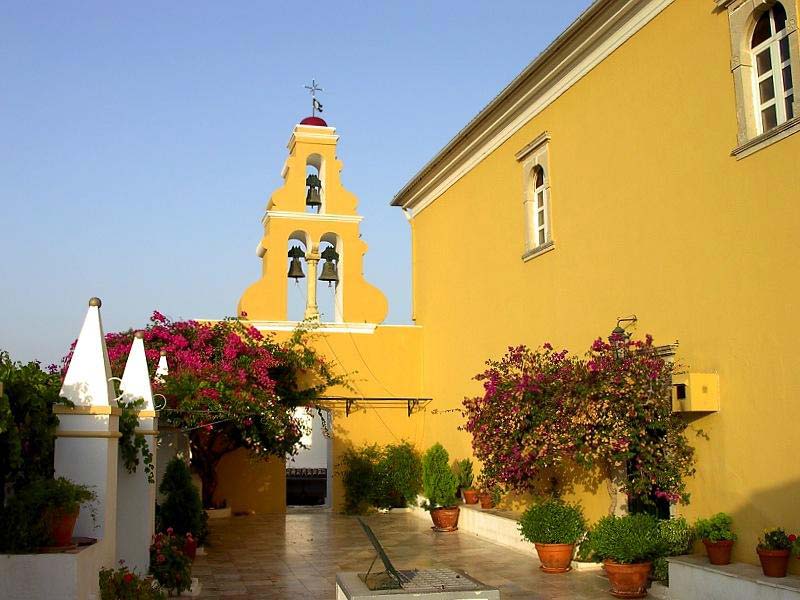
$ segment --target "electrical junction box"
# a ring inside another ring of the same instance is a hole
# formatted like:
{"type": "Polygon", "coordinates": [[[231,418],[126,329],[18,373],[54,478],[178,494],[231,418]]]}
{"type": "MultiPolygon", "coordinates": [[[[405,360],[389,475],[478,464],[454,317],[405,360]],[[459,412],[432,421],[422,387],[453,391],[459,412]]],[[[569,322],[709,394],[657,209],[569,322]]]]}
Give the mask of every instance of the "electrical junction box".
{"type": "Polygon", "coordinates": [[[689,373],[673,374],[672,403],[674,412],[716,412],[720,410],[720,398],[719,375],[714,373],[689,373]]]}

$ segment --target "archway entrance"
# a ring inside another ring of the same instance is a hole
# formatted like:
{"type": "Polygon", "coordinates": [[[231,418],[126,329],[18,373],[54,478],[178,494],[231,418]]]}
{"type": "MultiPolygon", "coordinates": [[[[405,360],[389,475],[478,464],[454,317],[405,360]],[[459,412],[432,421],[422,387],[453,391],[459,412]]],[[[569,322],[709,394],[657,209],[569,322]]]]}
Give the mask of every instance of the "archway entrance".
{"type": "Polygon", "coordinates": [[[298,408],[295,415],[303,424],[305,432],[301,440],[301,447],[295,456],[286,459],[286,506],[331,506],[332,498],[333,459],[332,436],[332,415],[329,410],[321,409],[298,408]]]}

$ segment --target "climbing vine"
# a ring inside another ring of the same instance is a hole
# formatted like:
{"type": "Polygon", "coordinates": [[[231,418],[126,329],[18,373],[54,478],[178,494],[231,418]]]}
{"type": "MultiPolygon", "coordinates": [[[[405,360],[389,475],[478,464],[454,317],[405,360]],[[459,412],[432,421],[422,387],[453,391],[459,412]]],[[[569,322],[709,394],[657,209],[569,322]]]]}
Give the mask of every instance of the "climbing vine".
{"type": "Polygon", "coordinates": [[[135,473],[140,463],[140,455],[149,484],[154,482],[153,456],[144,435],[135,431],[138,426],[138,413],[144,406],[144,399],[138,399],[127,402],[119,400],[118,405],[121,409],[119,420],[119,430],[121,434],[119,441],[120,452],[126,470],[130,473],[135,473]]]}

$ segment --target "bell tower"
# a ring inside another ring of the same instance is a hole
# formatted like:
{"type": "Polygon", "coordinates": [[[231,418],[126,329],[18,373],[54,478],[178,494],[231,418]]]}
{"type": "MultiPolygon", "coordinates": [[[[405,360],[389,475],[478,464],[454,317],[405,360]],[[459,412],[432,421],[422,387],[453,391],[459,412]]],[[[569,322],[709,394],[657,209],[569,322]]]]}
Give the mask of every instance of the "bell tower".
{"type": "MultiPolygon", "coordinates": [[[[259,280],[246,289],[239,301],[237,313],[255,321],[288,321],[287,286],[295,282],[305,289],[304,319],[320,320],[320,312],[317,300],[320,292],[333,294],[333,314],[324,316],[325,322],[344,323],[382,323],[389,307],[382,292],[365,281],[363,274],[363,259],[368,246],[360,239],[361,216],[357,214],[357,198],[342,186],[340,179],[342,163],[336,156],[337,134],[319,115],[305,118],[294,128],[288,143],[288,156],[282,170],[283,185],[274,192],[268,202],[263,220],[264,234],[257,246],[257,255],[262,259],[262,274],[259,280]]],[[[322,106],[313,98],[315,112],[322,106]]]]}

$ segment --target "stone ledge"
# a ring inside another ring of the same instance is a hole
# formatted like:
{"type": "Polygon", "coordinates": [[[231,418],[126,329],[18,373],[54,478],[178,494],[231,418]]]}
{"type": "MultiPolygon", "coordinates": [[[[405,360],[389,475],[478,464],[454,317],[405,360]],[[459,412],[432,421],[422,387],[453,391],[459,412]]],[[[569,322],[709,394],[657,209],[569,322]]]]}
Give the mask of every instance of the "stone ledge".
{"type": "Polygon", "coordinates": [[[691,555],[669,558],[670,584],[670,593],[677,598],[702,597],[711,600],[719,599],[732,600],[756,598],[767,600],[779,600],[800,599],[800,577],[791,575],[784,578],[766,578],[759,566],[742,563],[734,563],[722,566],[711,565],[706,557],[701,555],[691,555]]]}
{"type": "MultiPolygon", "coordinates": [[[[538,557],[534,544],[522,539],[517,526],[518,513],[497,509],[482,509],[477,505],[459,504],[460,511],[458,527],[459,531],[472,534],[503,546],[509,547],[531,556],[538,562],[538,557]]],[[[573,561],[572,565],[573,569],[581,571],[594,571],[602,569],[602,565],[598,563],[590,563],[573,561]]],[[[412,507],[411,512],[418,517],[430,520],[429,512],[417,507],[412,507]]]]}

